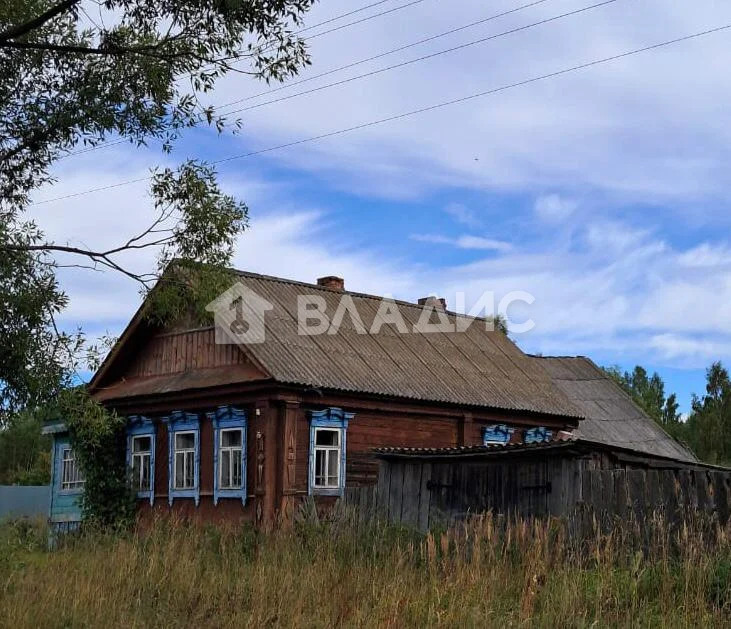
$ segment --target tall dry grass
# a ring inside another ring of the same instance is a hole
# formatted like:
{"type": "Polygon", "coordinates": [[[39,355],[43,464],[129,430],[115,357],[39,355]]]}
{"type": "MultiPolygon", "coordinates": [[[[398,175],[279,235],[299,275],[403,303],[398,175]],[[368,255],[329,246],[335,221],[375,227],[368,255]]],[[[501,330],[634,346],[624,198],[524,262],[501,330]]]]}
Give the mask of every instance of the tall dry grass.
{"type": "Polygon", "coordinates": [[[507,525],[489,515],[425,536],[379,524],[361,524],[343,515],[324,522],[305,516],[290,530],[261,534],[249,528],[222,530],[161,519],[148,533],[118,537],[92,533],[67,542],[52,552],[45,551],[45,538],[36,527],[7,524],[0,533],[0,624],[9,627],[273,627],[282,626],[321,627],[464,627],[507,626],[586,627],[627,626],[722,626],[731,623],[731,544],[724,528],[689,524],[670,534],[661,519],[641,535],[625,526],[602,533],[599,527],[581,543],[561,523],[517,521],[507,525]]]}

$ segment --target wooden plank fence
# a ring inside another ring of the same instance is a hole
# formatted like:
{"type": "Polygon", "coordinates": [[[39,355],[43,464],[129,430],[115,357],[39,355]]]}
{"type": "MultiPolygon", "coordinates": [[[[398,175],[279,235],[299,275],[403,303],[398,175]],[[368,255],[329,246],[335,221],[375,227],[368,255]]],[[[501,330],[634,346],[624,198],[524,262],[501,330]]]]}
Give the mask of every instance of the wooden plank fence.
{"type": "Polygon", "coordinates": [[[375,486],[346,489],[345,501],[360,511],[365,518],[375,516],[424,531],[488,511],[509,516],[538,517],[597,518],[606,524],[622,519],[642,522],[661,513],[672,523],[699,513],[715,517],[724,526],[729,519],[731,504],[731,471],[711,468],[682,468],[624,467],[597,469],[592,462],[581,458],[572,459],[556,457],[542,460],[518,461],[490,464],[402,460],[381,462],[378,481],[375,486]]]}

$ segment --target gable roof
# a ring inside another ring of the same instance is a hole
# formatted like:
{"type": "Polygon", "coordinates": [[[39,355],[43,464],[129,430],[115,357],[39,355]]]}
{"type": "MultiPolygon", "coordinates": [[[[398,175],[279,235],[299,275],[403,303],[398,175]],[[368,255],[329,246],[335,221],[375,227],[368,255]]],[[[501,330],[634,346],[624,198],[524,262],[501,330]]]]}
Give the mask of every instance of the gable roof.
{"type": "MultiPolygon", "coordinates": [[[[555,386],[547,372],[523,352],[503,332],[486,329],[485,319],[475,319],[466,331],[435,331],[427,333],[412,331],[424,311],[424,306],[402,301],[394,301],[410,332],[399,334],[391,325],[383,325],[377,333],[359,334],[349,315],[345,315],[336,334],[305,335],[298,332],[297,301],[299,295],[315,295],[323,299],[329,316],[333,316],[343,295],[350,296],[365,327],[369,331],[382,301],[380,297],[239,271],[239,281],[272,304],[274,309],[266,315],[266,342],[246,345],[244,349],[278,382],[335,390],[380,394],[420,400],[580,418],[580,414],[564,393],[555,386]]],[[[447,311],[450,323],[463,316],[447,311]]]]}
{"type": "Polygon", "coordinates": [[[686,448],[668,434],[632,400],[628,394],[591,360],[585,357],[541,357],[533,356],[532,360],[543,367],[550,375],[556,386],[564,392],[585,417],[573,434],[583,439],[637,451],[656,456],[665,457],[688,462],[696,462],[697,458],[686,448]]]}
{"type": "MultiPolygon", "coordinates": [[[[274,381],[320,389],[376,394],[426,401],[581,419],[582,414],[553,382],[547,371],[537,362],[525,354],[501,331],[486,330],[485,319],[474,319],[466,331],[413,332],[413,328],[424,311],[424,306],[402,301],[394,301],[410,333],[399,334],[392,325],[383,325],[376,334],[359,334],[348,313],[336,334],[304,335],[298,330],[297,301],[299,295],[315,295],[323,299],[329,316],[334,314],[343,295],[351,297],[365,328],[369,330],[383,298],[375,296],[246,272],[237,272],[238,279],[248,288],[272,304],[274,308],[266,314],[266,342],[239,346],[249,359],[274,381]]],[[[144,304],[90,384],[91,391],[105,383],[105,376],[124,342],[132,337],[135,328],[144,324],[144,304]]],[[[447,311],[446,315],[451,323],[465,316],[447,311]]]]}

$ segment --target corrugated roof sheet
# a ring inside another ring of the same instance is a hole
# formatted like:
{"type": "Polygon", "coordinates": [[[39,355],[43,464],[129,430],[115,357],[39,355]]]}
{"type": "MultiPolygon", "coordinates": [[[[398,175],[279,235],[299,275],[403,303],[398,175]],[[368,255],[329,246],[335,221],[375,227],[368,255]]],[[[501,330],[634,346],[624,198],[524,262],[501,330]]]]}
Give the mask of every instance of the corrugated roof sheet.
{"type": "MultiPolygon", "coordinates": [[[[377,334],[359,334],[347,313],[336,334],[304,335],[298,333],[297,300],[299,295],[312,294],[324,298],[329,316],[335,313],[341,296],[347,293],[351,297],[366,328],[370,329],[381,301],[380,297],[330,289],[314,285],[250,273],[239,272],[241,282],[273,305],[274,309],[266,313],[266,342],[246,345],[245,349],[276,381],[319,388],[388,395],[422,400],[579,418],[583,416],[554,383],[542,365],[526,355],[503,333],[486,329],[484,320],[476,319],[467,331],[398,333],[393,326],[383,325],[377,334]]],[[[409,330],[418,322],[425,307],[405,302],[395,302],[409,330]]],[[[446,313],[451,323],[462,315],[446,313]]]]}
{"type": "Polygon", "coordinates": [[[726,470],[730,468],[703,463],[693,458],[666,455],[655,452],[638,453],[636,448],[609,444],[605,442],[572,436],[567,438],[547,442],[495,444],[467,446],[419,448],[407,447],[384,447],[374,448],[373,452],[384,459],[420,459],[424,460],[454,459],[458,460],[465,459],[488,459],[518,456],[530,456],[538,453],[542,456],[549,456],[567,454],[585,455],[589,453],[600,451],[609,452],[621,457],[632,457],[631,461],[640,462],[645,459],[648,464],[652,461],[653,466],[689,467],[693,469],[726,470]]]}
{"type": "Polygon", "coordinates": [[[691,452],[668,434],[636,405],[629,395],[588,358],[582,357],[532,357],[533,361],[543,367],[551,376],[553,381],[584,414],[585,418],[574,433],[577,437],[614,446],[631,449],[648,454],[692,462],[698,460],[691,452]]]}
{"type": "Polygon", "coordinates": [[[573,445],[579,445],[584,443],[575,437],[545,442],[496,444],[461,446],[439,447],[384,447],[374,448],[373,452],[386,457],[393,456],[424,457],[451,457],[467,455],[474,455],[508,453],[518,453],[569,448],[573,445]]]}

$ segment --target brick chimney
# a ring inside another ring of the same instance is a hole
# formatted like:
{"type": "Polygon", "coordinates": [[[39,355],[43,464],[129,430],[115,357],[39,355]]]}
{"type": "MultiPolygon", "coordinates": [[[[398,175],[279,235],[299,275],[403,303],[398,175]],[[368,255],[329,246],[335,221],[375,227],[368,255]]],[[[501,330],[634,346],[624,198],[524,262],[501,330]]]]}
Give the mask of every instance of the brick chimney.
{"type": "Polygon", "coordinates": [[[447,308],[446,299],[442,297],[428,296],[429,297],[418,298],[418,305],[423,306],[429,306],[435,309],[439,310],[446,311],[447,308]]]}
{"type": "Polygon", "coordinates": [[[317,279],[317,285],[330,289],[344,291],[344,279],[336,276],[325,276],[317,279]]]}

